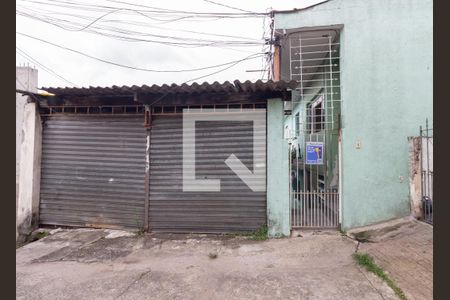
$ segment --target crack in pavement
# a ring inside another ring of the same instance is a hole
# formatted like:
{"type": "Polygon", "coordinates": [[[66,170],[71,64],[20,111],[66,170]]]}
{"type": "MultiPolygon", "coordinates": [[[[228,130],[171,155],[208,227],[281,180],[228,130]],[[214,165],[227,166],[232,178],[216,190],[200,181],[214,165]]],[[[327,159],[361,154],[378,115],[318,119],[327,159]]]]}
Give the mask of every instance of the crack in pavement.
{"type": "Polygon", "coordinates": [[[357,267],[359,271],[365,278],[376,292],[378,293],[383,300],[386,300],[383,295],[374,285],[364,272],[363,272],[359,266],[357,266],[357,267]]]}
{"type": "MultiPolygon", "coordinates": [[[[362,274],[372,287],[380,296],[383,300],[386,300],[380,291],[376,288],[372,282],[367,276],[362,269],[358,266],[357,267],[359,272],[362,274]]],[[[358,241],[357,245],[356,245],[354,253],[357,253],[359,249],[359,247],[361,243],[362,242],[358,241]]]]}
{"type": "Polygon", "coordinates": [[[361,242],[358,241],[358,242],[355,249],[354,253],[357,253],[359,249],[359,247],[361,243],[361,242]]]}
{"type": "Polygon", "coordinates": [[[79,247],[78,246],[78,250],[80,250],[97,242],[98,241],[99,241],[105,238],[106,237],[102,236],[100,237],[99,237],[89,242],[85,243],[79,247]]]}
{"type": "Polygon", "coordinates": [[[116,297],[113,299],[117,299],[123,296],[131,287],[132,286],[142,279],[143,277],[151,272],[151,270],[147,270],[149,271],[142,272],[138,277],[138,278],[133,281],[116,297]]]}

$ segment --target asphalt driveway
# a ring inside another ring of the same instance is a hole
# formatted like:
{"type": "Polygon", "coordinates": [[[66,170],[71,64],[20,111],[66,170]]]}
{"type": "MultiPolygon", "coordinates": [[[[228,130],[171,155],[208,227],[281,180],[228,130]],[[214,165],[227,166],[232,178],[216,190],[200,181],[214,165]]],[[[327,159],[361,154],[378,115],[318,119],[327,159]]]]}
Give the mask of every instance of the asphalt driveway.
{"type": "Polygon", "coordinates": [[[258,241],[253,241],[243,237],[233,237],[198,235],[168,235],[160,236],[148,234],[138,235],[120,231],[87,229],[73,229],[60,231],[16,250],[16,291],[18,299],[243,299],[397,299],[391,289],[376,277],[357,266],[352,257],[356,247],[356,242],[335,232],[316,232],[300,237],[258,241]]]}

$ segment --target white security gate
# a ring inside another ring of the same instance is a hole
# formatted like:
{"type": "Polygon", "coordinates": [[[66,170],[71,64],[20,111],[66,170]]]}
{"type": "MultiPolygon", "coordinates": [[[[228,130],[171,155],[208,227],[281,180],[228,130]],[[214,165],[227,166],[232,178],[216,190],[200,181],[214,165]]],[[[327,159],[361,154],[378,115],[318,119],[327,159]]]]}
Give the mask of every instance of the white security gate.
{"type": "Polygon", "coordinates": [[[422,202],[422,206],[423,220],[429,224],[433,224],[433,128],[428,128],[428,119],[427,119],[425,128],[420,127],[421,154],[421,180],[422,202]]]}
{"type": "Polygon", "coordinates": [[[294,95],[291,121],[289,126],[291,193],[291,227],[296,228],[338,228],[340,223],[339,162],[340,124],[340,82],[339,53],[339,31],[334,29],[325,29],[292,33],[288,35],[290,79],[298,80],[299,84],[294,95]]]}
{"type": "Polygon", "coordinates": [[[299,192],[293,192],[291,212],[292,224],[295,227],[311,227],[324,228],[329,227],[334,228],[339,225],[339,192],[332,190],[327,190],[325,191],[299,192]]]}

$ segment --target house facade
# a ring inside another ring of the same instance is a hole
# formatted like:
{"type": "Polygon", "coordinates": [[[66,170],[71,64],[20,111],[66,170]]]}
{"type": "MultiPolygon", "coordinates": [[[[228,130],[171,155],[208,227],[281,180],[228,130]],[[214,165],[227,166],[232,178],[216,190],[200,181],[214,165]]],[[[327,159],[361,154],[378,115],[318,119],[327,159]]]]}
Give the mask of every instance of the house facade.
{"type": "Polygon", "coordinates": [[[411,0],[391,1],[387,0],[375,1],[330,0],[305,9],[274,12],[275,35],[279,46],[276,53],[274,70],[278,70],[274,77],[283,80],[296,80],[300,83],[293,93],[291,113],[284,118],[285,135],[290,144],[291,200],[291,226],[296,227],[334,227],[337,223],[345,230],[405,216],[411,214],[408,175],[408,136],[414,136],[427,117],[432,123],[433,73],[433,32],[432,1],[419,1],[411,0]]]}
{"type": "Polygon", "coordinates": [[[426,118],[432,125],[432,28],[432,2],[427,0],[373,1],[331,0],[305,9],[274,12],[274,81],[234,82],[131,87],[43,88],[52,94],[45,96],[28,91],[20,93],[28,95],[21,133],[22,138],[18,199],[18,233],[25,235],[37,225],[125,228],[164,232],[203,232],[218,233],[251,231],[266,226],[270,237],[288,236],[294,228],[329,228],[346,230],[409,215],[411,210],[408,162],[408,137],[415,135],[426,118]]]}

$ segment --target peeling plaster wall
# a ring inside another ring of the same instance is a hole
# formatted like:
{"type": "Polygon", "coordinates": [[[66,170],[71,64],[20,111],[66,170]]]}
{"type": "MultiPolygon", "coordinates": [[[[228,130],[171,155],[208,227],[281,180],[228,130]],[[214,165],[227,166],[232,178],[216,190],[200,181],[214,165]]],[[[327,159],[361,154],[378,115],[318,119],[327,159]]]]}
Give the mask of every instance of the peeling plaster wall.
{"type": "MultiPolygon", "coordinates": [[[[16,222],[17,224],[18,212],[18,201],[20,185],[19,184],[20,165],[21,153],[21,146],[24,139],[23,135],[24,115],[25,106],[27,102],[28,96],[24,96],[20,93],[16,93],[16,222]]],[[[38,70],[30,67],[16,67],[16,89],[25,90],[32,92],[37,92],[38,78],[38,70]]],[[[16,228],[16,240],[18,236],[17,225],[16,228]]]]}
{"type": "Polygon", "coordinates": [[[420,167],[421,163],[421,148],[420,137],[408,137],[409,147],[409,174],[410,192],[411,210],[411,214],[416,218],[422,218],[421,192],[421,171],[420,167]]]}
{"type": "Polygon", "coordinates": [[[40,183],[41,149],[42,137],[42,126],[37,103],[27,103],[24,107],[22,135],[20,147],[19,185],[17,198],[16,235],[16,240],[22,238],[30,233],[38,224],[39,203],[40,183]]]}
{"type": "MultiPolygon", "coordinates": [[[[23,96],[21,93],[16,93],[16,184],[18,184],[19,172],[20,150],[20,146],[22,138],[22,131],[23,119],[24,107],[27,101],[27,96],[23,96]]],[[[28,67],[16,67],[16,89],[25,90],[32,92],[37,92],[38,78],[38,70],[28,67]]],[[[16,194],[18,187],[16,186],[16,194]]]]}

